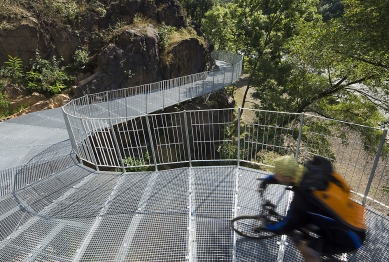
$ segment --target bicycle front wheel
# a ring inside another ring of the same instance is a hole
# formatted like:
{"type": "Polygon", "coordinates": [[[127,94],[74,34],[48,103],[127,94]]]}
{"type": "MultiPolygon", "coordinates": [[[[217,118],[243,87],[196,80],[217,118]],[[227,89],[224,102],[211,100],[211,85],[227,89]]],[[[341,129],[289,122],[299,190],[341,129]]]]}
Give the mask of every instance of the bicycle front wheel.
{"type": "Polygon", "coordinates": [[[244,216],[239,216],[235,218],[231,221],[231,228],[239,235],[247,238],[254,239],[268,239],[277,236],[275,233],[265,230],[259,230],[254,231],[254,229],[260,226],[260,215],[242,215],[244,216]]]}

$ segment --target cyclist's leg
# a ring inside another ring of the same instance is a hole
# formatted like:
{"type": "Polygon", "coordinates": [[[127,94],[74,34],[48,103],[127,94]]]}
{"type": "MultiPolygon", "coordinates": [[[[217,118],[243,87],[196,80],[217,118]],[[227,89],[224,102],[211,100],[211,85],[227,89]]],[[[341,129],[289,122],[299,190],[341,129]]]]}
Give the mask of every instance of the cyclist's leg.
{"type": "Polygon", "coordinates": [[[332,255],[351,252],[359,248],[361,244],[359,238],[358,234],[350,235],[350,231],[342,230],[327,230],[327,234],[332,237],[326,238],[322,237],[310,239],[307,246],[314,250],[323,255],[332,255]]]}
{"type": "Polygon", "coordinates": [[[300,241],[297,246],[303,257],[306,262],[320,262],[322,261],[320,253],[316,251],[309,247],[307,242],[305,241],[300,241]]]}

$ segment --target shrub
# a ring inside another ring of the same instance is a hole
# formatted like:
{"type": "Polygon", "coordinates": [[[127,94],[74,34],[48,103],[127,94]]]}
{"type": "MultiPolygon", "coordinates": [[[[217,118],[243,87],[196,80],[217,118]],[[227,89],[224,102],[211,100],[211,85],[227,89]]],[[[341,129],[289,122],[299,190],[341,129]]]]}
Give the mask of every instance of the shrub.
{"type": "Polygon", "coordinates": [[[4,93],[0,92],[0,109],[3,109],[8,107],[9,103],[7,94],[2,94],[4,93]]]}
{"type": "Polygon", "coordinates": [[[169,43],[169,35],[170,35],[175,31],[175,27],[169,26],[168,26],[163,23],[161,27],[160,27],[158,31],[159,39],[159,46],[161,50],[165,50],[167,47],[169,43]]]}
{"type": "Polygon", "coordinates": [[[67,68],[59,64],[63,61],[62,57],[59,59],[55,57],[52,58],[51,61],[41,58],[39,51],[36,51],[36,59],[31,61],[32,66],[31,70],[27,72],[27,77],[28,86],[31,90],[40,92],[46,94],[50,95],[59,93],[69,84],[73,77],[66,73],[67,68]]]}
{"type": "Polygon", "coordinates": [[[73,56],[74,64],[75,68],[80,69],[84,68],[87,63],[89,59],[89,53],[86,48],[82,48],[76,50],[73,56]]]}
{"type": "Polygon", "coordinates": [[[1,69],[0,72],[0,76],[6,78],[10,78],[11,81],[15,83],[19,83],[23,81],[24,75],[22,63],[21,59],[17,57],[13,57],[9,55],[8,57],[9,57],[8,61],[5,62],[6,66],[6,67],[1,69]]]}
{"type": "Polygon", "coordinates": [[[126,172],[131,172],[148,171],[153,169],[153,167],[147,166],[150,162],[150,157],[148,153],[149,152],[145,152],[142,158],[136,158],[128,157],[124,159],[123,158],[123,163],[126,168],[126,172]]]}

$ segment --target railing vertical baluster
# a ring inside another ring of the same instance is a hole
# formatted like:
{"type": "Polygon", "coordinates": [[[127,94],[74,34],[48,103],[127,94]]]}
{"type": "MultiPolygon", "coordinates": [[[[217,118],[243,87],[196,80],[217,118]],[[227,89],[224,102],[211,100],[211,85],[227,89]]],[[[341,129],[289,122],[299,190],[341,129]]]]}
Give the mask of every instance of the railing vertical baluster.
{"type": "Polygon", "coordinates": [[[16,193],[14,192],[18,189],[16,188],[17,186],[17,171],[16,173],[15,168],[12,168],[12,183],[11,187],[12,193],[16,193]]]}
{"type": "Polygon", "coordinates": [[[192,167],[191,158],[190,145],[189,136],[188,123],[187,118],[187,114],[186,110],[183,111],[184,117],[184,124],[186,135],[187,140],[188,154],[189,163],[190,167],[192,167]]]}
{"type": "MultiPolygon", "coordinates": [[[[204,94],[204,88],[205,82],[207,77],[205,75],[201,78],[203,78],[202,81],[203,79],[202,86],[202,90],[201,94],[204,94]]],[[[205,74],[208,75],[208,73],[205,74]]]]}
{"type": "Polygon", "coordinates": [[[162,100],[163,98],[162,105],[162,110],[166,109],[165,108],[165,93],[166,85],[165,85],[166,83],[164,79],[162,82],[160,82],[162,86],[161,89],[162,87],[162,100]]]}
{"type": "Polygon", "coordinates": [[[238,121],[237,123],[238,127],[237,144],[238,142],[237,148],[238,146],[237,151],[237,165],[240,166],[240,139],[241,131],[240,127],[241,113],[241,109],[242,108],[238,107],[238,121]]]}
{"type": "Polygon", "coordinates": [[[150,126],[149,120],[149,116],[145,116],[146,120],[147,127],[149,135],[150,146],[152,151],[152,157],[153,155],[154,163],[155,171],[158,171],[158,167],[157,162],[155,151],[154,145],[153,138],[150,126]]]}
{"type": "Polygon", "coordinates": [[[124,173],[126,172],[124,164],[122,155],[120,151],[120,149],[115,133],[111,118],[109,118],[109,122],[110,126],[111,134],[112,135],[115,146],[115,148],[117,152],[117,157],[119,157],[119,165],[120,163],[124,173]]]}
{"type": "Polygon", "coordinates": [[[298,139],[296,147],[295,158],[298,159],[300,146],[301,143],[302,131],[303,126],[304,122],[304,113],[301,114],[300,123],[298,139]]]}
{"type": "Polygon", "coordinates": [[[385,143],[388,130],[386,128],[383,132],[379,146],[378,150],[376,154],[375,160],[370,174],[369,180],[367,185],[362,203],[362,205],[364,205],[365,206],[368,194],[370,190],[371,185],[374,177],[375,171],[377,167],[379,159],[383,149],[384,143],[385,143]]]}
{"type": "MultiPolygon", "coordinates": [[[[178,103],[182,102],[181,101],[181,88],[179,84],[178,86],[179,94],[178,103]]],[[[174,85],[174,80],[173,82],[173,87],[174,85]]]]}
{"type": "Polygon", "coordinates": [[[89,160],[92,161],[94,160],[94,163],[97,171],[99,171],[99,167],[97,161],[97,159],[95,155],[95,150],[94,152],[92,145],[91,147],[90,140],[88,138],[87,132],[83,120],[85,119],[80,118],[81,125],[82,129],[83,130],[85,135],[85,139],[87,142],[86,146],[87,146],[89,153],[89,154],[94,158],[89,160]]]}
{"type": "Polygon", "coordinates": [[[65,125],[68,131],[72,131],[70,132],[68,132],[70,142],[71,142],[72,147],[74,151],[78,156],[80,155],[78,149],[74,135],[74,132],[69,120],[68,116],[65,112],[63,106],[62,109],[65,125]]]}
{"type": "Polygon", "coordinates": [[[145,108],[146,106],[145,110],[146,115],[148,112],[148,90],[147,90],[149,86],[148,83],[145,87],[145,99],[146,101],[145,108]]]}
{"type": "Polygon", "coordinates": [[[129,89],[127,89],[129,88],[125,89],[124,93],[125,105],[125,115],[127,121],[128,115],[128,109],[127,98],[129,95],[128,93],[129,89]]]}
{"type": "Polygon", "coordinates": [[[215,90],[214,89],[215,79],[215,71],[216,73],[215,69],[212,71],[213,75],[212,86],[212,90],[211,91],[215,90]]]}
{"type": "Polygon", "coordinates": [[[223,87],[225,84],[225,77],[226,71],[226,67],[223,67],[223,87]]]}

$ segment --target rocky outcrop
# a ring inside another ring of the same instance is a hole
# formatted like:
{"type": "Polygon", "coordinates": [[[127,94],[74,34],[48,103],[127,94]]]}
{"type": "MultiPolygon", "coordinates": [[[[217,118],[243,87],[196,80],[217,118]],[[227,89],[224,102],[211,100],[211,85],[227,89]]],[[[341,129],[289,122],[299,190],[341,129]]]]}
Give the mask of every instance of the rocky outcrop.
{"type": "Polygon", "coordinates": [[[158,38],[159,39],[157,30],[151,25],[141,32],[135,29],[128,28],[118,35],[114,43],[108,45],[97,55],[95,72],[87,78],[81,81],[78,86],[76,96],[78,97],[86,94],[129,87],[159,81],[163,79],[159,63],[158,38]]]}
{"type": "Polygon", "coordinates": [[[0,30],[0,67],[8,60],[9,55],[13,57],[18,57],[22,59],[25,66],[29,65],[29,61],[35,57],[36,50],[44,51],[44,42],[41,36],[42,35],[40,31],[38,22],[31,18],[22,21],[17,25],[13,28],[7,28],[3,30],[0,30]]]}
{"type": "Polygon", "coordinates": [[[209,51],[204,46],[200,44],[198,39],[194,38],[190,38],[179,42],[168,52],[168,56],[174,57],[171,61],[162,65],[163,75],[164,79],[169,79],[192,74],[197,72],[206,71],[207,67],[207,62],[210,58],[209,55],[209,51]],[[178,57],[180,59],[173,59],[178,57]]]}
{"type": "MultiPolygon", "coordinates": [[[[173,48],[169,49],[169,61],[161,59],[158,32],[160,25],[164,24],[178,29],[188,27],[182,8],[177,0],[137,0],[126,0],[118,1],[108,5],[111,1],[101,1],[100,6],[105,5],[105,10],[88,8],[79,16],[69,23],[46,17],[35,9],[33,4],[25,6],[24,15],[19,17],[17,21],[12,20],[9,26],[3,26],[0,30],[0,67],[10,56],[22,58],[24,66],[28,66],[30,59],[35,58],[36,49],[40,52],[42,58],[47,59],[53,56],[62,57],[67,64],[73,62],[75,51],[81,48],[86,48],[90,56],[90,62],[75,74],[76,98],[85,94],[118,89],[159,81],[166,79],[195,73],[207,70],[212,62],[209,54],[211,50],[197,39],[203,36],[190,37],[175,44],[173,48]],[[141,18],[148,23],[134,24],[135,20],[141,18]]],[[[10,20],[0,15],[1,23],[6,24],[10,20]]]]}

